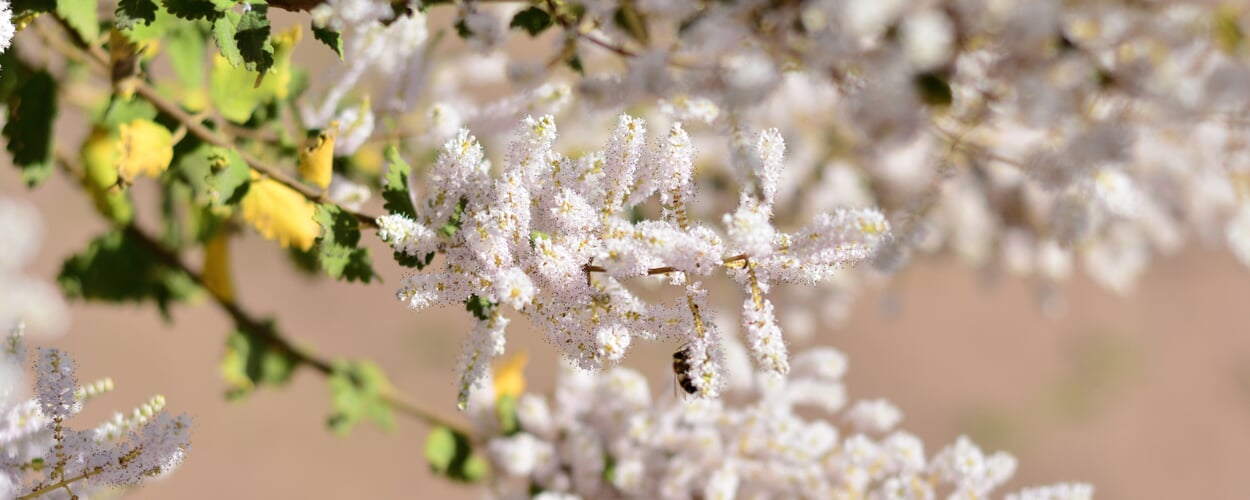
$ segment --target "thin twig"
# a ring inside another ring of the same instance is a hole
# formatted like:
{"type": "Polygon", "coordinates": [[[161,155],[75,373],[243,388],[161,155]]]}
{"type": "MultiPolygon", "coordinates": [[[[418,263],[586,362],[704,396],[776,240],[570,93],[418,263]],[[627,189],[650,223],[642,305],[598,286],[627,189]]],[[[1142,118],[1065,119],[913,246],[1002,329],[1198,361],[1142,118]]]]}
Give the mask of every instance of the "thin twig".
{"type": "MultiPolygon", "coordinates": [[[[235,301],[210,292],[215,304],[227,314],[239,328],[259,338],[275,349],[294,360],[296,364],[308,366],[323,376],[331,376],[335,371],[333,364],[328,360],[298,346],[273,328],[271,324],[252,315],[235,301]]],[[[165,247],[155,238],[134,224],[128,224],[120,228],[129,239],[138,243],[153,257],[163,265],[183,272],[202,288],[209,289],[202,274],[184,263],[178,255],[165,247]]],[[[472,436],[469,432],[433,411],[425,409],[410,401],[402,394],[392,389],[386,389],[379,396],[382,401],[395,411],[434,426],[443,426],[467,436],[472,436]]],[[[79,181],[83,180],[83,171],[74,159],[62,151],[57,149],[56,157],[61,169],[79,181]]]]}
{"type": "MultiPolygon", "coordinates": [[[[667,274],[680,271],[670,266],[663,266],[665,267],[651,268],[646,271],[646,275],[658,275],[667,274]]],[[[744,253],[729,257],[722,258],[722,265],[730,265],[747,260],[748,256],[744,253]]],[[[583,266],[584,273],[601,272],[606,272],[605,267],[589,264],[583,266]]]]}
{"type": "MultiPolygon", "coordinates": [[[[159,111],[172,117],[201,140],[212,145],[234,150],[255,171],[278,182],[295,191],[307,199],[317,203],[331,203],[322,191],[309,186],[285,173],[277,166],[264,161],[247,152],[235,147],[231,140],[204,126],[199,119],[184,110],[176,103],[166,98],[144,81],[135,78],[134,83],[135,92],[153,104],[159,111]]],[[[109,73],[106,55],[99,48],[91,47],[84,49],[70,44],[41,27],[40,32],[51,47],[69,58],[85,63],[102,76],[108,77],[109,73]]],[[[343,211],[352,215],[364,226],[377,228],[376,217],[340,206],[343,211]]]]}

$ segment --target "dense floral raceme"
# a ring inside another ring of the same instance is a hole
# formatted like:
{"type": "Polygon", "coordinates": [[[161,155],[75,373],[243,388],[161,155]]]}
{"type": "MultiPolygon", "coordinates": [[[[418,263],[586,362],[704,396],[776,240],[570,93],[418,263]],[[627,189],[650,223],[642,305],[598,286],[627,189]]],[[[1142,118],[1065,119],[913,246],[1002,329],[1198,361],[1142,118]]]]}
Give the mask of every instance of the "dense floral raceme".
{"type": "Polygon", "coordinates": [[[40,349],[35,363],[35,398],[25,400],[16,397],[14,386],[20,383],[25,356],[23,328],[20,324],[5,337],[0,359],[0,370],[8,389],[0,393],[0,498],[83,498],[111,487],[135,485],[148,478],[168,473],[178,466],[189,449],[190,419],[186,416],[172,416],[164,411],[165,399],[158,395],[128,415],[117,413],[113,419],[93,429],[75,430],[65,425],[68,419],[81,411],[83,403],[113,390],[113,382],[107,378],[81,387],[76,380],[74,361],[64,352],[54,349],[40,349]]]}
{"type": "Polygon", "coordinates": [[[173,471],[189,448],[190,418],[166,414],[164,397],[157,396],[127,415],[116,413],[113,419],[89,430],[71,430],[65,421],[81,411],[84,403],[114,390],[110,378],[79,386],[74,361],[64,351],[39,348],[34,365],[34,398],[23,399],[24,365],[28,362],[25,342],[26,320],[37,320],[41,332],[58,331],[64,327],[64,305],[60,296],[48,283],[15,275],[17,266],[30,259],[40,244],[41,226],[33,208],[15,199],[0,196],[0,226],[5,227],[8,240],[0,249],[0,320],[10,325],[0,343],[0,498],[86,498],[89,494],[112,487],[136,485],[145,479],[173,471]]]}
{"type": "MultiPolygon", "coordinates": [[[[1250,76],[1245,60],[1246,5],[1199,2],[919,1],[833,0],[797,2],[591,2],[581,11],[551,7],[556,29],[564,31],[550,51],[503,52],[500,29],[523,6],[468,3],[460,7],[460,28],[479,53],[437,65],[409,63],[413,73],[403,81],[424,91],[396,90],[373,102],[374,116],[401,111],[411,144],[436,147],[463,124],[489,145],[498,143],[509,119],[544,113],[595,123],[626,106],[653,122],[682,121],[691,143],[700,146],[703,179],[732,178],[758,168],[757,131],[774,128],[785,143],[788,168],[768,198],[775,221],[807,221],[834,208],[879,208],[894,224],[896,237],[873,262],[878,271],[895,272],[918,254],[946,252],[999,273],[1035,277],[1043,306],[1060,306],[1058,287],[1078,268],[1110,290],[1126,293],[1154,257],[1176,253],[1188,240],[1224,245],[1250,266],[1250,220],[1244,91],[1250,76]],[[517,93],[501,100],[483,101],[479,89],[510,83],[517,93]],[[577,72],[563,68],[575,56],[577,72]]],[[[806,325],[841,321],[868,274],[852,271],[810,288],[779,289],[786,303],[822,304],[777,313],[798,332],[806,325]]],[[[561,139],[584,147],[601,140],[601,127],[576,127],[561,139]]],[[[368,1],[326,3],[323,10],[357,12],[368,1]]],[[[715,194],[737,199],[736,189],[715,194]]]]}
{"type": "MultiPolygon", "coordinates": [[[[535,498],[687,498],[962,499],[986,498],[1013,475],[1018,463],[1007,452],[985,453],[965,436],[929,455],[918,437],[897,428],[902,413],[885,400],[861,400],[844,409],[848,397],[840,380],[847,368],[846,356],[831,348],[814,348],[794,355],[790,374],[784,378],[740,366],[743,379],[718,400],[677,397],[651,393],[648,380],[639,372],[619,367],[592,373],[568,365],[561,371],[552,397],[524,393],[515,401],[516,426],[504,427],[488,390],[473,402],[483,407],[471,410],[480,433],[489,436],[488,455],[498,475],[491,490],[497,498],[524,498],[541,491],[535,498]]],[[[1012,500],[1075,500],[1092,498],[1092,486],[1066,483],[1005,495],[1012,500]]],[[[742,347],[731,341],[726,346],[746,365],[742,347]]]]}
{"type": "Polygon", "coordinates": [[[753,149],[761,168],[745,179],[738,206],[724,216],[720,228],[692,219],[689,207],[697,202],[692,178],[696,155],[689,137],[679,121],[652,141],[644,121],[623,114],[604,149],[569,158],[552,150],[557,128],[551,116],[524,119],[496,177],[477,140],[464,129],[445,144],[417,201],[417,221],[396,213],[379,218],[379,235],[400,253],[419,260],[440,253],[443,260],[405,278],[398,297],[414,309],[456,303],[482,304],[475,312],[480,322],[471,332],[460,361],[461,407],[494,358],[504,352],[505,308],[521,312],[546,330],[548,340],[581,368],[596,369],[622,358],[633,340],[679,340],[686,358],[683,374],[690,382],[689,391],[713,398],[723,385],[721,335],[717,332],[702,278],[726,270],[743,286],[743,325],[750,351],[760,366],[778,375],[788,372],[786,346],[766,292],[773,283],[814,283],[867,258],[888,235],[888,225],[880,213],[869,209],[844,209],[822,214],[792,232],[779,231],[772,222],[773,200],[784,147],[775,130],[760,133],[753,149]],[[625,286],[630,279],[645,279],[654,274],[685,292],[668,303],[646,303],[625,286]],[[645,204],[658,202],[658,218],[644,218],[645,204]]]}

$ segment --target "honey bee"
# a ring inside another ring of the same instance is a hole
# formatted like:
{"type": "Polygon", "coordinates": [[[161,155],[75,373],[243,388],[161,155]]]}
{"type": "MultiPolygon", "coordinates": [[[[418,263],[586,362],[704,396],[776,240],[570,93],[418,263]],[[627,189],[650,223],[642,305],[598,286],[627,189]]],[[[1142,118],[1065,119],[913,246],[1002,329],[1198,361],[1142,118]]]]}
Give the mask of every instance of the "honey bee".
{"type": "Polygon", "coordinates": [[[691,354],[688,346],[684,346],[673,354],[673,368],[676,379],[676,383],[688,394],[695,394],[698,389],[694,384],[691,378],[690,373],[691,368],[690,359],[691,354]]]}

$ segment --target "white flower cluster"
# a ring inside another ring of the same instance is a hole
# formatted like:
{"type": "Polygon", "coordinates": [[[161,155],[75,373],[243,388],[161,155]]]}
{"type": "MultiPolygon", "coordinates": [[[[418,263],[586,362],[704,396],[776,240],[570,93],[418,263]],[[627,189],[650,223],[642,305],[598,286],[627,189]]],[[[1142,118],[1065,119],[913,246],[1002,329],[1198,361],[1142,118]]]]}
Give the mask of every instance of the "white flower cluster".
{"type": "MultiPolygon", "coordinates": [[[[848,365],[845,356],[831,348],[817,348],[795,355],[792,370],[785,379],[758,372],[751,388],[721,400],[653,397],[643,374],[620,367],[593,373],[566,366],[560,373],[552,398],[524,393],[516,403],[517,427],[505,431],[493,409],[475,410],[478,431],[490,436],[487,447],[496,475],[491,491],[496,498],[524,498],[540,491],[547,498],[766,498],[883,499],[986,498],[1013,475],[1017,460],[1003,452],[987,454],[964,436],[929,457],[918,437],[897,428],[902,413],[884,400],[860,401],[840,415],[845,427],[835,425],[846,398],[841,379],[848,365]]],[[[1079,500],[1092,498],[1093,487],[1082,484],[1060,484],[1007,495],[1011,499],[1079,500]]]]}
{"type": "Polygon", "coordinates": [[[546,330],[548,340],[579,366],[592,370],[622,358],[634,338],[684,342],[686,390],[710,398],[721,390],[721,343],[701,279],[725,268],[744,288],[743,325],[750,351],[761,367],[780,375],[788,370],[786,347],[766,292],[774,282],[815,282],[868,257],[888,235],[888,223],[874,210],[838,210],[820,215],[794,232],[779,231],[772,222],[773,201],[785,146],[774,130],[758,134],[753,152],[761,168],[743,179],[739,206],[723,216],[724,227],[719,229],[690,217],[689,208],[696,200],[693,179],[696,152],[680,122],[649,145],[645,121],[621,115],[605,149],[573,158],[553,151],[557,131],[552,116],[523,121],[496,177],[478,142],[465,129],[445,144],[428,177],[424,193],[416,199],[417,221],[395,213],[379,218],[380,234],[396,251],[423,260],[435,253],[442,254],[441,270],[428,269],[405,278],[398,297],[415,310],[440,304],[484,302],[477,312],[480,321],[471,333],[460,363],[462,408],[492,358],[504,352],[505,306],[523,314],[546,330]],[[628,279],[662,274],[669,283],[684,287],[684,294],[669,303],[646,303],[626,287],[628,279]],[[658,207],[659,218],[638,220],[648,205],[658,207]]]}
{"type": "Polygon", "coordinates": [[[0,1],[0,52],[6,51],[9,47],[16,32],[16,27],[13,25],[12,18],[11,4],[8,0],[0,1]]]}
{"type": "MultiPolygon", "coordinates": [[[[1007,0],[835,0],[762,4],[758,2],[590,2],[551,51],[497,51],[484,56],[419,57],[428,68],[405,79],[404,108],[429,111],[397,118],[415,143],[434,147],[464,124],[490,145],[515,115],[568,112],[587,122],[597,120],[596,111],[628,108],[653,122],[683,120],[691,145],[730,139],[741,147],[707,148],[703,173],[712,177],[759,170],[754,131],[775,126],[785,139],[787,164],[801,166],[776,182],[768,210],[775,220],[808,220],[835,207],[878,207],[895,223],[895,237],[874,260],[878,271],[895,271],[919,254],[948,252],[978,266],[1013,275],[1035,277],[1046,299],[1079,268],[1111,291],[1126,292],[1156,256],[1174,254],[1190,239],[1222,244],[1250,266],[1250,168],[1244,88],[1250,84],[1250,67],[1244,59],[1250,23],[1244,6],[1196,2],[1078,2],[1007,0]],[[552,55],[575,54],[583,71],[571,81],[552,55]],[[486,105],[476,101],[508,82],[516,83],[513,93],[486,105]]],[[[853,271],[823,282],[820,289],[780,288],[788,305],[808,301],[821,306],[776,312],[794,325],[836,322],[844,316],[866,275],[853,271]]],[[[512,13],[504,6],[467,4],[475,19],[467,35],[483,34],[482,47],[498,45],[497,18],[512,13]]],[[[602,140],[597,127],[579,127],[568,134],[579,145],[602,140]]],[[[741,193],[732,189],[702,195],[732,203],[741,193]]],[[[745,210],[734,222],[750,225],[745,210]]]]}
{"type": "Polygon", "coordinates": [[[163,411],[164,399],[158,396],[129,415],[116,414],[113,420],[93,429],[81,431],[68,428],[65,421],[81,411],[83,403],[113,389],[109,379],[83,386],[77,386],[73,360],[64,352],[54,349],[40,349],[35,365],[35,397],[27,400],[18,399],[15,388],[21,382],[25,351],[20,323],[5,339],[0,355],[0,449],[0,498],[78,498],[103,488],[138,484],[146,478],[168,473],[178,466],[189,447],[190,418],[184,415],[175,417],[163,411]]]}

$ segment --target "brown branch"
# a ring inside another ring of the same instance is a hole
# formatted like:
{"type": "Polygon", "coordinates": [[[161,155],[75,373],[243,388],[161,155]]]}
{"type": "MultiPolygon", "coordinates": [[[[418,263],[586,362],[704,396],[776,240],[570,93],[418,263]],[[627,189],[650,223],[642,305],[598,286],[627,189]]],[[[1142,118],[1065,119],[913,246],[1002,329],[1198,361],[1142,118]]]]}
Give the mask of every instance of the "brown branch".
{"type": "MultiPolygon", "coordinates": [[[[217,306],[226,313],[239,328],[257,337],[295,361],[297,365],[307,366],[323,376],[331,376],[335,371],[333,364],[328,360],[298,346],[279,332],[268,322],[255,317],[236,302],[209,291],[210,295],[217,306]]],[[[164,246],[156,239],[131,222],[119,227],[129,239],[138,243],[154,258],[165,266],[182,271],[200,287],[210,291],[203,275],[183,262],[177,254],[164,246]]],[[[433,411],[424,409],[408,400],[403,394],[387,388],[378,397],[393,410],[433,426],[442,426],[467,436],[472,436],[469,432],[433,411]]],[[[56,153],[57,163],[63,171],[80,182],[84,181],[83,170],[71,156],[58,149],[56,153]]]]}
{"type": "MultiPolygon", "coordinates": [[[[295,191],[307,199],[316,203],[331,203],[322,191],[309,186],[285,173],[277,166],[262,160],[247,152],[235,147],[231,140],[208,128],[201,121],[174,102],[166,98],[146,82],[136,78],[133,82],[136,93],[153,104],[159,111],[172,117],[201,140],[212,145],[234,150],[255,171],[278,182],[295,191]]],[[[92,47],[82,48],[66,42],[63,38],[55,35],[41,25],[39,31],[49,46],[67,57],[86,64],[101,76],[108,77],[111,72],[108,68],[107,57],[100,48],[92,47]]],[[[366,227],[377,228],[376,217],[340,206],[343,211],[350,214],[366,227]]]]}
{"type": "MultiPolygon", "coordinates": [[[[661,275],[680,271],[670,266],[663,266],[665,267],[651,268],[647,270],[646,275],[661,275]]],[[[739,254],[734,256],[728,257],[722,259],[722,265],[729,265],[748,260],[747,254],[739,254]]],[[[583,271],[588,274],[594,272],[606,272],[606,269],[601,266],[587,264],[583,266],[583,271]]]]}

